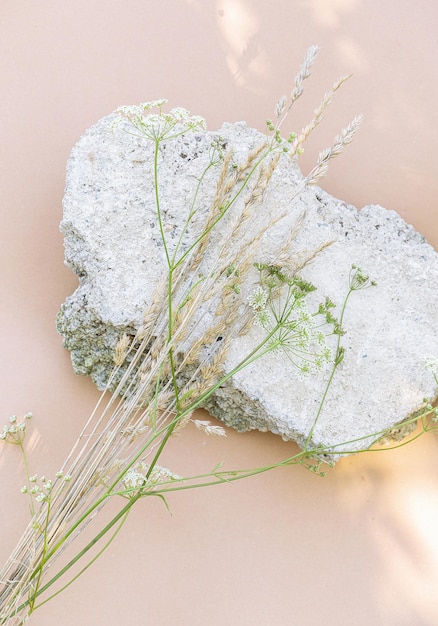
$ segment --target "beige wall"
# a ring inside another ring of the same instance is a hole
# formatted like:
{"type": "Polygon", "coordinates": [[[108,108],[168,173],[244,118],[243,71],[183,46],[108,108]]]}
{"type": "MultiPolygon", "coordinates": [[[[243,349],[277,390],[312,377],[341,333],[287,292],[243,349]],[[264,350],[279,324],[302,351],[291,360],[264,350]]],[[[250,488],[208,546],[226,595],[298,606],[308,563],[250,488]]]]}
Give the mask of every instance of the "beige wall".
{"type": "MultiPolygon", "coordinates": [[[[300,129],[323,94],[340,74],[355,74],[333,103],[327,119],[304,154],[303,169],[309,168],[315,156],[356,113],[365,113],[364,128],[346,154],[336,161],[323,187],[356,207],[375,202],[397,211],[438,246],[437,194],[438,5],[431,0],[139,0],[4,0],[0,7],[1,143],[0,227],[1,416],[33,410],[35,417],[29,452],[34,471],[51,475],[57,470],[98,395],[89,381],[75,377],[54,327],[55,312],[77,283],[63,264],[62,238],[58,232],[66,160],[72,146],[85,129],[117,106],[162,97],[205,116],[212,130],[225,121],[243,120],[262,129],[279,95],[288,91],[307,47],[317,42],[321,47],[318,63],[289,128],[300,129]]],[[[30,624],[49,626],[144,624],[194,626],[342,625],[431,626],[438,623],[438,555],[437,440],[432,436],[399,451],[346,459],[324,481],[296,467],[232,485],[171,497],[172,518],[158,502],[142,502],[122,536],[95,567],[64,594],[37,612],[30,624]]],[[[228,467],[253,467],[290,455],[291,446],[270,435],[230,433],[226,441],[209,439],[186,429],[168,451],[168,463],[175,472],[206,470],[223,459],[228,467]]],[[[7,556],[27,521],[26,502],[19,492],[24,472],[16,449],[0,449],[0,474],[2,478],[1,557],[7,556]]]]}

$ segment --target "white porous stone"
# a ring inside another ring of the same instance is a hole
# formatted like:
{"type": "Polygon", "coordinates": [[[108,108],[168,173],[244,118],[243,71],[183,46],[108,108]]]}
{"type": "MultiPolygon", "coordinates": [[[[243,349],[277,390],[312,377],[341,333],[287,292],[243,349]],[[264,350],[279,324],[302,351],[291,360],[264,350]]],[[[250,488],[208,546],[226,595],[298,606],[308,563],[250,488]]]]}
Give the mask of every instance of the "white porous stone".
{"type": "MultiPolygon", "coordinates": [[[[255,261],[271,262],[286,235],[305,211],[305,222],[292,246],[297,259],[328,241],[334,241],[303,268],[301,275],[319,288],[310,297],[316,305],[328,295],[336,304],[338,316],[348,288],[352,263],[360,266],[378,285],[352,294],[343,321],[346,334],[342,339],[345,352],[312,435],[312,443],[330,446],[339,452],[365,449],[376,437],[371,434],[396,425],[421,407],[424,397],[437,397],[436,383],[426,363],[429,357],[438,357],[438,320],[436,290],[438,282],[438,255],[413,228],[392,211],[373,205],[359,211],[319,189],[299,187],[302,175],[286,154],[282,156],[261,204],[256,207],[244,234],[248,237],[275,216],[286,214],[263,235],[255,261]]],[[[166,269],[154,195],[153,144],[126,132],[126,128],[111,129],[114,116],[108,116],[89,129],[75,146],[68,162],[62,230],[65,236],[65,262],[79,276],[80,286],[66,301],[58,314],[58,327],[77,373],[91,376],[98,387],[103,389],[112,368],[114,344],[123,332],[134,334],[142,322],[143,312],[166,269]]],[[[215,416],[236,429],[270,431],[303,444],[311,430],[330,370],[303,377],[282,353],[271,353],[242,370],[214,393],[205,407],[215,416]]],[[[171,252],[177,242],[199,180],[208,163],[212,139],[233,150],[236,164],[264,137],[243,123],[225,124],[218,132],[190,133],[161,145],[158,162],[164,228],[171,252]]],[[[184,250],[198,235],[215,192],[219,168],[212,168],[206,173],[197,198],[198,210],[182,240],[184,250]]],[[[227,372],[255,347],[263,330],[255,326],[232,343],[225,366],[227,372]]],[[[232,251],[234,222],[231,217],[224,221],[208,249],[211,261],[218,254],[220,238],[225,236],[232,251]]],[[[236,216],[242,209],[243,197],[235,205],[236,216]]],[[[208,325],[212,321],[206,313],[202,322],[208,325]]]]}

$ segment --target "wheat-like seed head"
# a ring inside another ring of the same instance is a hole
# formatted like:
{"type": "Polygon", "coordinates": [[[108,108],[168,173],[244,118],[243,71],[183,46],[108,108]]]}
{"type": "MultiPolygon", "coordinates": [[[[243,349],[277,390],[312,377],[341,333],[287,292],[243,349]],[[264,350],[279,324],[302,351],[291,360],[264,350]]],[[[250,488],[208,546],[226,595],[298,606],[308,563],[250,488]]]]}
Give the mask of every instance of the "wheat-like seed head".
{"type": "Polygon", "coordinates": [[[302,129],[300,133],[293,142],[289,153],[291,157],[294,157],[302,152],[304,144],[316,127],[323,121],[325,112],[328,106],[331,102],[336,91],[340,88],[343,83],[351,77],[351,75],[341,78],[333,84],[331,90],[324,94],[322,101],[315,111],[311,121],[302,129]]]}
{"type": "Polygon", "coordinates": [[[120,338],[116,345],[114,355],[114,362],[116,367],[122,365],[128,353],[128,349],[132,342],[129,336],[125,332],[120,338]]]}
{"type": "Polygon", "coordinates": [[[316,165],[306,177],[306,184],[310,185],[314,184],[324,176],[328,169],[328,165],[330,160],[341,154],[345,146],[351,142],[359,127],[363,119],[363,115],[360,115],[355,117],[352,121],[346,128],[342,130],[340,135],[336,136],[332,147],[324,150],[319,155],[316,165]]]}

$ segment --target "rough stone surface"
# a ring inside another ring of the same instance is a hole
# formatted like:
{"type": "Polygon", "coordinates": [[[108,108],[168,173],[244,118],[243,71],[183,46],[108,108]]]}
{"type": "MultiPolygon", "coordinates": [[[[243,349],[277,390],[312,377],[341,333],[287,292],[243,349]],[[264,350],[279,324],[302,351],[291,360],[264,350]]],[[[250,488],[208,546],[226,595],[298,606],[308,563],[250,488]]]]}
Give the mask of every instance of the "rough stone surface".
{"type": "MultiPolygon", "coordinates": [[[[352,295],[346,314],[345,357],[338,369],[313,436],[313,442],[331,445],[354,440],[397,424],[422,406],[423,398],[436,396],[435,381],[426,366],[426,358],[438,356],[438,321],[436,291],[438,280],[438,255],[414,229],[393,212],[376,205],[364,207],[360,212],[316,187],[303,189],[293,198],[301,173],[285,154],[276,170],[264,199],[250,223],[247,236],[272,216],[287,213],[262,239],[258,261],[272,260],[281,241],[305,210],[305,223],[293,245],[297,257],[325,242],[336,240],[301,271],[303,277],[318,286],[315,303],[328,296],[340,307],[346,294],[352,262],[358,264],[377,282],[377,286],[352,295]]],[[[66,263],[79,276],[80,286],[63,304],[58,317],[58,327],[77,373],[91,376],[98,387],[103,388],[112,365],[112,353],[118,337],[125,331],[135,333],[165,266],[154,199],[151,144],[120,129],[111,132],[112,115],[107,117],[88,130],[74,148],[68,163],[62,230],[65,236],[66,263]]],[[[283,356],[272,353],[243,370],[215,393],[207,407],[213,415],[239,430],[260,429],[303,443],[309,432],[327,379],[327,372],[302,378],[283,356]]],[[[200,175],[207,163],[211,141],[219,137],[235,150],[234,160],[242,159],[263,135],[240,123],[223,125],[221,131],[189,134],[166,144],[160,154],[160,192],[168,241],[176,243],[200,175]]],[[[183,246],[194,240],[213,196],[218,172],[213,168],[208,172],[198,200],[199,210],[184,239],[183,246]]],[[[233,343],[225,366],[227,371],[254,347],[261,330],[256,327],[233,343]]],[[[370,438],[347,445],[344,450],[363,449],[371,443],[370,438]]],[[[229,246],[233,246],[232,220],[222,226],[229,229],[229,246]]]]}

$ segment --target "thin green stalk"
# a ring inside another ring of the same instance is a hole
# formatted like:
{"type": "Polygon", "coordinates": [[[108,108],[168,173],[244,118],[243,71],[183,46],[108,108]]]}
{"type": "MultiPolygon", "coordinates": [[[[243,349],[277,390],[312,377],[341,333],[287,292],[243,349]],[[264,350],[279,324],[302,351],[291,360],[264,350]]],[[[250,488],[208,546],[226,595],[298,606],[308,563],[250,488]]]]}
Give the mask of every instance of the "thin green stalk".
{"type": "MultiPolygon", "coordinates": [[[[35,585],[35,590],[32,595],[29,601],[29,614],[33,612],[36,598],[37,594],[41,581],[43,573],[43,569],[41,567],[38,572],[37,579],[35,585]]],[[[45,521],[44,525],[45,529],[43,533],[43,554],[45,554],[47,547],[47,533],[48,523],[50,516],[50,511],[51,507],[50,496],[47,502],[47,508],[45,521]]]]}
{"type": "Polygon", "coordinates": [[[39,608],[58,595],[71,585],[75,581],[100,557],[113,541],[116,537],[122,528],[128,516],[129,510],[121,521],[117,528],[108,541],[104,546],[91,560],[85,567],[81,569],[79,573],[75,575],[72,579],[57,591],[39,604],[34,607],[33,611],[35,611],[39,608]]]}
{"type": "Polygon", "coordinates": [[[154,492],[156,495],[178,491],[193,489],[220,484],[235,482],[235,481],[264,473],[272,470],[291,465],[301,464],[302,462],[311,452],[301,451],[293,456],[274,464],[248,470],[231,470],[215,473],[208,473],[180,479],[172,480],[172,484],[196,480],[213,476],[217,479],[215,480],[193,484],[175,486],[162,489],[155,489],[154,492]]]}
{"type": "MultiPolygon", "coordinates": [[[[59,579],[78,561],[124,516],[128,514],[131,508],[134,504],[143,494],[138,494],[132,498],[106,526],[72,559],[55,575],[43,586],[34,593],[34,600],[43,593],[59,579]]],[[[14,615],[18,613],[28,606],[29,606],[29,601],[24,601],[17,609],[14,615]]]]}
{"type": "MultiPolygon", "coordinates": [[[[164,231],[159,194],[158,161],[160,138],[155,138],[154,157],[153,163],[155,203],[156,204],[159,227],[168,267],[168,344],[171,340],[173,331],[173,301],[172,297],[173,285],[173,260],[171,260],[164,231]]],[[[173,383],[177,404],[178,402],[178,388],[176,380],[175,369],[172,348],[169,348],[169,355],[170,363],[172,374],[173,383]]]]}
{"type": "Polygon", "coordinates": [[[340,345],[341,339],[341,331],[345,314],[346,306],[353,289],[352,290],[351,286],[344,300],[339,321],[339,331],[337,335],[336,351],[332,369],[324,391],[314,420],[304,445],[304,449],[306,450],[313,435],[316,426],[321,414],[330,388],[336,371],[343,359],[343,350],[340,345]]]}
{"type": "Polygon", "coordinates": [[[169,270],[171,267],[171,262],[169,253],[164,232],[164,228],[162,219],[159,194],[158,173],[158,162],[159,146],[160,142],[159,138],[155,138],[155,142],[154,157],[153,161],[154,183],[154,188],[155,200],[157,211],[159,227],[162,241],[168,266],[169,270]]]}
{"type": "Polygon", "coordinates": [[[147,448],[152,445],[157,438],[169,427],[164,425],[164,427],[152,435],[123,471],[119,474],[111,485],[107,489],[79,518],[65,533],[61,539],[45,554],[40,563],[32,573],[29,580],[31,580],[37,576],[44,566],[52,557],[64,544],[67,540],[81,525],[103,502],[111,497],[113,490],[130,468],[142,455],[147,448]]]}
{"type": "Polygon", "coordinates": [[[32,519],[35,514],[35,509],[32,494],[30,493],[31,487],[30,478],[30,474],[28,462],[26,452],[23,445],[23,441],[19,441],[18,443],[21,453],[24,465],[25,470],[26,482],[27,491],[29,495],[29,506],[32,519]]]}
{"type": "Polygon", "coordinates": [[[200,189],[204,179],[207,173],[214,164],[213,162],[210,162],[208,166],[204,170],[198,181],[191,205],[188,216],[182,230],[177,242],[172,258],[172,265],[175,269],[175,262],[177,253],[181,244],[182,239],[191,220],[196,212],[195,206],[200,189]]]}

